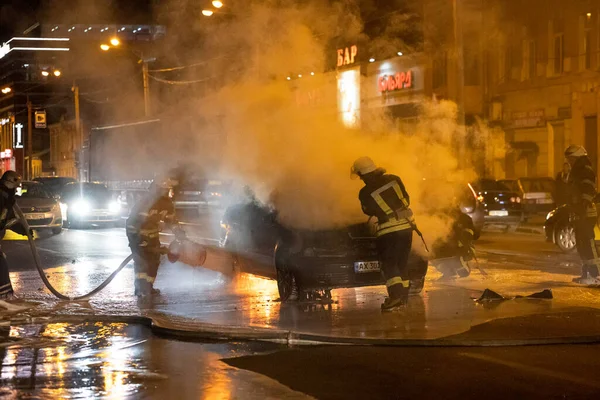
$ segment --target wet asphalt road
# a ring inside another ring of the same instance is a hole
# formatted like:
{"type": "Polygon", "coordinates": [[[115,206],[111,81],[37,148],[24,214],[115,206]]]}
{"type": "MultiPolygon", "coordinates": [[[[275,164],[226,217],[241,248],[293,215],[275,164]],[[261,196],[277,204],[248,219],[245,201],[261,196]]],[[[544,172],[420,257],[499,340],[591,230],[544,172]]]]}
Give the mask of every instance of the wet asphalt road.
{"type": "MultiPolygon", "coordinates": [[[[0,396],[11,398],[89,398],[95,395],[110,398],[175,398],[228,399],[303,398],[307,395],[325,399],[422,397],[469,398],[485,394],[487,398],[525,397],[530,398],[564,397],[569,398],[593,398],[600,390],[593,373],[598,366],[598,346],[560,346],[490,349],[390,349],[385,347],[363,348],[347,347],[287,349],[270,345],[187,343],[152,336],[147,328],[120,324],[40,324],[2,327],[0,331],[0,353],[3,367],[0,377],[0,396]],[[224,363],[220,359],[244,356],[224,363]]],[[[243,289],[237,282],[231,311],[214,313],[212,307],[224,307],[220,296],[199,311],[197,305],[183,305],[176,311],[186,315],[194,313],[224,322],[229,321],[262,325],[273,323],[286,328],[294,327],[301,321],[315,327],[335,327],[342,332],[369,332],[369,325],[350,325],[359,313],[363,321],[369,321],[380,299],[367,289],[348,296],[343,290],[333,312],[300,310],[294,307],[271,305],[273,286],[250,280],[249,290],[262,289],[251,299],[248,311],[231,313],[243,289]],[[346,298],[356,302],[346,313],[334,310],[347,308],[346,298]]],[[[575,255],[562,253],[539,237],[528,235],[485,233],[477,245],[484,268],[495,271],[494,282],[498,286],[513,278],[502,275],[514,269],[521,275],[546,273],[568,277],[578,272],[575,255]]],[[[115,267],[113,263],[129,254],[123,228],[66,230],[56,236],[41,236],[37,242],[46,269],[69,264],[76,268],[91,264],[107,273],[115,267]]],[[[407,336],[447,329],[448,310],[440,314],[438,304],[447,304],[455,288],[433,288],[411,309],[415,316],[405,328],[407,336]]],[[[33,267],[27,243],[10,234],[2,244],[13,271],[31,271],[33,267]]],[[[215,244],[218,230],[218,218],[206,215],[185,227],[194,240],[215,244]]],[[[496,310],[475,310],[488,318],[504,307],[503,315],[522,314],[523,304],[507,303],[496,310]]],[[[403,315],[382,321],[396,329],[403,315]]],[[[509,336],[511,331],[493,328],[490,335],[509,336]]],[[[548,304],[531,306],[536,310],[548,308],[548,304]]],[[[172,299],[164,297],[165,308],[172,299]]]]}
{"type": "Polygon", "coordinates": [[[263,343],[196,343],[168,340],[152,335],[146,327],[116,323],[89,323],[75,324],[53,323],[44,325],[32,324],[15,327],[0,327],[0,397],[12,399],[80,399],[99,398],[122,399],[309,399],[378,399],[429,398],[462,399],[480,398],[491,399],[521,398],[536,399],[561,398],[596,398],[600,392],[597,371],[600,366],[600,345],[574,345],[507,347],[359,347],[345,346],[289,348],[263,343]]]}

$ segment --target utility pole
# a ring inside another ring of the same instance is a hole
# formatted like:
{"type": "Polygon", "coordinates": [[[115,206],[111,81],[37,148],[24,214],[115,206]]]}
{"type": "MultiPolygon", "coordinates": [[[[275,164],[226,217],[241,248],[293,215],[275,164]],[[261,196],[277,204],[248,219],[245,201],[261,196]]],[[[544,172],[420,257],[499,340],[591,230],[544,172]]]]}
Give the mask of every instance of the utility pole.
{"type": "Polygon", "coordinates": [[[73,82],[72,90],[74,94],[75,123],[76,129],[76,134],[79,139],[79,149],[75,150],[79,153],[76,157],[79,161],[78,170],[79,180],[84,182],[83,169],[83,152],[84,142],[83,131],[81,127],[80,111],[79,88],[74,80],[73,82]]]}
{"type": "Polygon", "coordinates": [[[141,58],[143,78],[144,101],[144,112],[146,117],[150,116],[150,98],[149,87],[148,66],[148,62],[144,59],[142,54],[141,58]]]}
{"type": "Polygon", "coordinates": [[[30,100],[28,95],[27,97],[27,101],[28,123],[28,129],[27,152],[28,158],[27,167],[27,171],[26,175],[28,180],[32,180],[32,168],[33,164],[32,162],[33,156],[32,158],[33,153],[32,138],[32,104],[30,100]]]}

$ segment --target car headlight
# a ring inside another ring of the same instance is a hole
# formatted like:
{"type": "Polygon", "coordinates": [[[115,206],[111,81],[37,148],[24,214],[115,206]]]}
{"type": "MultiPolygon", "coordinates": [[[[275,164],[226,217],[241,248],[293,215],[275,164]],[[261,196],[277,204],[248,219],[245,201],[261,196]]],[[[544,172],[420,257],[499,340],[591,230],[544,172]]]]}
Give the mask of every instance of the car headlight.
{"type": "Polygon", "coordinates": [[[88,201],[82,200],[80,200],[76,202],[71,206],[72,211],[77,214],[85,214],[91,211],[91,206],[88,201]]]}
{"type": "Polygon", "coordinates": [[[551,218],[555,215],[555,210],[550,211],[547,215],[546,218],[546,220],[547,220],[551,218]]]}
{"type": "Polygon", "coordinates": [[[114,201],[109,204],[109,212],[113,213],[117,213],[121,210],[121,206],[118,202],[114,201]]]}

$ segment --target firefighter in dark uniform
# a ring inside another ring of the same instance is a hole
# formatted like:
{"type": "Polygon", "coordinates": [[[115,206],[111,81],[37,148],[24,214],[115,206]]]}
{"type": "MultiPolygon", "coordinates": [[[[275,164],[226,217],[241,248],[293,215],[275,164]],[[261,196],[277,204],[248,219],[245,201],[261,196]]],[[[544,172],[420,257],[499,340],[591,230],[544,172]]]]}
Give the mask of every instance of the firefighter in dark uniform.
{"type": "Polygon", "coordinates": [[[412,212],[409,207],[410,203],[409,196],[400,178],[394,175],[386,174],[384,169],[378,168],[369,157],[362,157],[353,162],[352,173],[359,176],[365,184],[358,195],[364,213],[369,216],[376,217],[378,221],[377,225],[376,240],[379,261],[381,265],[389,296],[380,307],[385,311],[391,310],[407,303],[410,286],[407,265],[412,245],[412,232],[415,225],[412,212]]]}
{"type": "MultiPolygon", "coordinates": [[[[4,173],[0,179],[0,231],[4,231],[11,222],[10,229],[19,234],[26,236],[28,234],[24,227],[19,223],[11,223],[16,218],[13,209],[16,200],[15,195],[17,189],[21,184],[21,176],[14,171],[10,170],[4,173]]],[[[13,288],[10,279],[6,255],[0,251],[0,299],[10,299],[15,298],[13,288]]]]}
{"type": "Polygon", "coordinates": [[[569,195],[568,204],[575,216],[574,220],[577,250],[582,262],[582,276],[573,279],[574,282],[584,284],[600,284],[600,280],[598,266],[600,262],[595,242],[595,234],[594,230],[598,216],[596,206],[594,202],[597,192],[597,177],[586,151],[582,146],[572,145],[565,150],[565,157],[571,167],[568,179],[569,195]]]}
{"type": "Polygon", "coordinates": [[[159,238],[160,223],[163,222],[170,227],[177,239],[185,239],[185,233],[178,224],[173,203],[171,199],[173,187],[178,183],[172,179],[154,180],[148,194],[138,201],[132,209],[126,225],[126,233],[133,256],[135,276],[135,296],[141,296],[157,294],[158,290],[153,288],[159,267],[162,250],[159,238]]]}
{"type": "Polygon", "coordinates": [[[443,275],[440,279],[444,280],[459,277],[461,278],[469,276],[471,271],[468,262],[475,258],[475,253],[473,244],[474,238],[474,226],[471,217],[461,211],[459,207],[451,209],[448,215],[453,221],[450,234],[447,238],[440,239],[434,243],[433,248],[434,258],[430,261],[443,275]]]}

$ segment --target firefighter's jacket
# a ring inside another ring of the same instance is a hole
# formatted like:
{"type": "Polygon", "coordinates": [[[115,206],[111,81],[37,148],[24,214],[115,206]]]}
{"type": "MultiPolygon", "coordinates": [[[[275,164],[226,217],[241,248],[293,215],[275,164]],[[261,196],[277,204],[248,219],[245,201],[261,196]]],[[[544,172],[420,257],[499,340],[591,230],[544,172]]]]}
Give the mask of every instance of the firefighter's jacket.
{"type": "Polygon", "coordinates": [[[581,217],[597,217],[597,211],[594,202],[597,192],[597,176],[587,155],[578,158],[574,164],[568,178],[569,192],[570,194],[568,203],[576,214],[581,217]]]}
{"type": "Polygon", "coordinates": [[[174,206],[171,200],[168,196],[162,196],[158,197],[150,193],[139,201],[132,209],[126,225],[126,230],[130,246],[132,250],[137,249],[160,250],[160,244],[159,235],[161,221],[170,226],[174,232],[178,226],[178,222],[176,218],[174,206]]]}
{"type": "MultiPolygon", "coordinates": [[[[11,221],[16,218],[13,207],[14,207],[16,201],[14,193],[8,189],[1,187],[0,190],[0,231],[6,230],[6,225],[11,221]]],[[[27,236],[27,232],[20,221],[17,223],[12,225],[9,229],[19,234],[27,236]]]]}
{"type": "Polygon", "coordinates": [[[377,236],[381,236],[393,232],[413,229],[414,225],[414,220],[412,216],[406,217],[402,216],[404,211],[410,210],[410,199],[403,183],[399,177],[394,175],[384,173],[379,171],[377,171],[364,175],[362,178],[365,183],[359,194],[359,199],[361,203],[363,212],[369,216],[376,217],[378,221],[377,232],[377,236]]]}
{"type": "Polygon", "coordinates": [[[474,248],[473,244],[474,238],[474,226],[471,218],[458,209],[452,211],[449,216],[453,219],[451,231],[447,238],[440,239],[434,243],[433,250],[434,259],[454,257],[461,257],[466,261],[470,261],[474,256],[474,248]]]}

